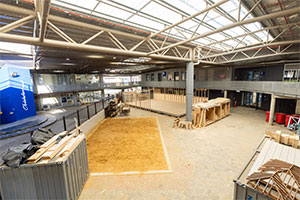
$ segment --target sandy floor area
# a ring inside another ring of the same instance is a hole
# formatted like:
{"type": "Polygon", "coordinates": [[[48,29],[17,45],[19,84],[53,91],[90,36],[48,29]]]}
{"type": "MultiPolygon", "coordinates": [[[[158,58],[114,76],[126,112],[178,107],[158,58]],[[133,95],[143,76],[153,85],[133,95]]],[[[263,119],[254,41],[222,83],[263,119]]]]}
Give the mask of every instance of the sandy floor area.
{"type": "Polygon", "coordinates": [[[158,117],[163,136],[169,156],[173,172],[165,174],[138,175],[124,176],[91,176],[88,180],[81,194],[80,199],[173,199],[231,200],[233,195],[233,180],[240,172],[243,167],[250,158],[259,142],[263,137],[265,129],[269,127],[265,120],[265,112],[250,108],[238,107],[231,110],[231,115],[201,130],[195,130],[173,129],[172,125],[174,118],[153,113],[137,109],[131,109],[130,117],[149,117],[154,116],[158,117]]]}
{"type": "Polygon", "coordinates": [[[88,137],[87,144],[87,148],[90,173],[106,173],[111,172],[115,173],[128,172],[133,172],[131,171],[139,172],[163,170],[168,170],[168,166],[166,160],[157,123],[157,119],[152,117],[153,118],[133,118],[111,119],[107,119],[88,137]]]}

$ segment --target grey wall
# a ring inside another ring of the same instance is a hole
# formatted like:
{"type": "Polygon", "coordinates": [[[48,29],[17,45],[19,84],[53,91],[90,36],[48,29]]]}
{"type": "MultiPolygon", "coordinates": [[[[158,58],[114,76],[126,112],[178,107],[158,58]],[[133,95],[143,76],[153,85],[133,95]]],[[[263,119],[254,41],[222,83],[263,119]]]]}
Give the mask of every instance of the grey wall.
{"type": "MultiPolygon", "coordinates": [[[[218,67],[202,68],[195,66],[194,72],[195,76],[195,80],[204,81],[225,81],[232,80],[232,67],[218,67]],[[222,76],[226,78],[222,78],[219,76],[222,76]]],[[[149,74],[151,79],[151,74],[154,74],[155,79],[154,80],[155,82],[158,81],[158,73],[164,73],[162,72],[171,73],[174,75],[174,72],[179,72],[180,76],[180,78],[179,82],[181,81],[185,82],[185,80],[182,80],[181,74],[185,72],[185,68],[172,68],[174,69],[169,69],[158,71],[146,73],[142,74],[142,82],[151,82],[151,80],[150,81],[146,81],[146,75],[149,74]]],[[[167,77],[163,77],[162,81],[168,81],[167,77]]],[[[179,81],[175,81],[173,82],[177,82],[179,81]]],[[[174,81],[169,81],[172,82],[174,81]]]]}
{"type": "Polygon", "coordinates": [[[243,68],[234,68],[234,75],[233,79],[236,80],[248,80],[248,72],[252,71],[253,72],[264,72],[264,76],[261,76],[259,81],[282,81],[284,67],[283,65],[280,65],[276,66],[261,67],[243,68]]]}

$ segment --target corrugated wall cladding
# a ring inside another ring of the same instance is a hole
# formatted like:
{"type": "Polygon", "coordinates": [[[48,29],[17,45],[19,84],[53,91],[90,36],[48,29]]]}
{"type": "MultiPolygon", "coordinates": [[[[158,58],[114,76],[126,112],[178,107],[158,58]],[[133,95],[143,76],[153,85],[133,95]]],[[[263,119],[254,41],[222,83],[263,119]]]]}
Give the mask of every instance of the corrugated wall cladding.
{"type": "Polygon", "coordinates": [[[18,168],[0,167],[0,190],[3,199],[69,199],[73,200],[78,198],[89,175],[86,145],[86,140],[83,140],[70,155],[65,162],[59,163],[50,163],[45,165],[33,164],[23,165],[18,168]]]}

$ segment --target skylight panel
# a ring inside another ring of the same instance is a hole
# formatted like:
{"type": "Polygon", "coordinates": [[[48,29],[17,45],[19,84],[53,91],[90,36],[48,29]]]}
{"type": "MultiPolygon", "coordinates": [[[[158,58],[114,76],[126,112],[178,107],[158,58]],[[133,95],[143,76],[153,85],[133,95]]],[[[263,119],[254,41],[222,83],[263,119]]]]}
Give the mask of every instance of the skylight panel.
{"type": "Polygon", "coordinates": [[[237,8],[237,6],[231,1],[229,1],[225,3],[221,5],[220,4],[220,8],[221,8],[227,12],[229,12],[237,8]]]}
{"type": "Polygon", "coordinates": [[[136,9],[136,10],[140,10],[146,3],[150,1],[151,0],[122,0],[122,4],[123,4],[129,7],[136,9]]]}
{"type": "Polygon", "coordinates": [[[223,35],[219,33],[215,33],[215,34],[208,36],[211,38],[217,41],[223,40],[226,39],[224,35],[223,37],[223,35]]]}
{"type": "Polygon", "coordinates": [[[129,19],[129,21],[139,24],[150,27],[153,29],[158,30],[160,30],[164,28],[164,24],[156,22],[152,20],[146,19],[146,18],[135,15],[134,17],[133,15],[133,17],[129,19]]]}
{"type": "Polygon", "coordinates": [[[181,27],[183,27],[187,29],[191,29],[194,30],[198,25],[199,24],[191,20],[189,20],[179,25],[181,27]]]}
{"type": "Polygon", "coordinates": [[[198,11],[202,10],[206,8],[206,3],[202,0],[172,0],[172,5],[177,6],[175,7],[179,8],[190,15],[191,15],[197,12],[198,11]]]}
{"type": "Polygon", "coordinates": [[[126,20],[130,15],[131,17],[132,13],[116,8],[103,3],[100,3],[95,10],[95,11],[106,14],[120,18],[124,20],[126,20]]]}
{"type": "Polygon", "coordinates": [[[88,11],[87,9],[83,8],[81,8],[75,5],[71,5],[65,2],[55,1],[55,0],[51,3],[61,6],[74,10],[79,11],[85,13],[89,12],[88,11]]]}
{"type": "Polygon", "coordinates": [[[94,8],[98,2],[97,0],[69,0],[68,2],[73,4],[76,5],[89,9],[94,9],[94,8]]]}
{"type": "Polygon", "coordinates": [[[195,40],[195,41],[200,43],[206,45],[210,43],[211,43],[211,42],[204,38],[202,38],[195,40]]]}
{"type": "Polygon", "coordinates": [[[55,4],[63,6],[68,8],[72,8],[72,9],[84,12],[88,12],[89,11],[85,9],[94,9],[94,8],[97,4],[98,1],[96,0],[66,0],[62,2],[62,1],[57,0],[53,0],[52,3],[55,4]],[[83,8],[78,8],[78,6],[81,7],[83,8]]]}
{"type": "Polygon", "coordinates": [[[142,11],[148,14],[156,17],[160,19],[162,19],[168,22],[173,23],[180,21],[182,18],[182,16],[173,11],[162,6],[154,2],[149,3],[146,7],[142,9],[142,11]]]}

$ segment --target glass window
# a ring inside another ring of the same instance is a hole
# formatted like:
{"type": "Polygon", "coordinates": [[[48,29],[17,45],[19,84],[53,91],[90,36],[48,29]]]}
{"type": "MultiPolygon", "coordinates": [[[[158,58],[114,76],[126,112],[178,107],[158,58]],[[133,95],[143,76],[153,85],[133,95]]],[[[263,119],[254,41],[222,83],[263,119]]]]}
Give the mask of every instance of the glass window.
{"type": "Polygon", "coordinates": [[[158,73],[158,81],[162,81],[162,73],[158,73]]]}
{"type": "Polygon", "coordinates": [[[295,82],[299,81],[299,75],[300,77],[299,72],[298,70],[285,70],[284,73],[284,81],[289,82],[295,82]]]}
{"type": "Polygon", "coordinates": [[[170,71],[168,74],[167,80],[169,81],[173,81],[173,75],[170,71]]]}
{"type": "Polygon", "coordinates": [[[155,79],[155,74],[153,72],[151,75],[151,81],[154,81],[155,79]]]}
{"type": "Polygon", "coordinates": [[[146,81],[150,81],[150,74],[146,74],[146,81]]]}
{"type": "Polygon", "coordinates": [[[185,81],[186,79],[186,72],[182,72],[181,76],[181,80],[185,81]]]}
{"type": "Polygon", "coordinates": [[[174,72],[174,79],[175,81],[179,81],[180,79],[179,72],[174,72]]]}

